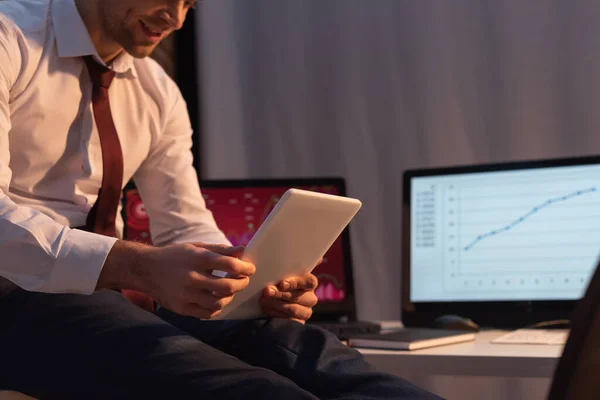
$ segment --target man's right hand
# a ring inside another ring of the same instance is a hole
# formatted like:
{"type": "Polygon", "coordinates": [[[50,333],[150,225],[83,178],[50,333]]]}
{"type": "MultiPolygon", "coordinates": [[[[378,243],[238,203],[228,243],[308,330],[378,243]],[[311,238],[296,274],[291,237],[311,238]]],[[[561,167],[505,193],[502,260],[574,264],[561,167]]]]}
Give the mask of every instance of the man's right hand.
{"type": "Polygon", "coordinates": [[[108,255],[96,289],[108,288],[129,289],[137,290],[147,294],[162,306],[182,315],[194,316],[203,319],[211,319],[220,313],[223,308],[231,302],[235,294],[245,288],[255,271],[255,265],[239,260],[244,247],[232,247],[199,243],[191,244],[172,245],[164,247],[153,247],[137,243],[118,241],[108,255]],[[211,273],[215,270],[223,271],[228,274],[226,278],[217,277],[211,273]]]}

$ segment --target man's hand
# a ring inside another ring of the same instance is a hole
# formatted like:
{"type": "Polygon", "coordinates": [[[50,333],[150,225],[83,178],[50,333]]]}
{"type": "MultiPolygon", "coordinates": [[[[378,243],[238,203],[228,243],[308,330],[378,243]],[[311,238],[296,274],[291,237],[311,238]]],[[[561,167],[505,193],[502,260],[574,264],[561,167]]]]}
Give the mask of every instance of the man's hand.
{"type": "Polygon", "coordinates": [[[244,248],[218,245],[211,245],[200,243],[153,247],[135,243],[118,241],[109,254],[98,283],[98,288],[114,288],[138,290],[149,295],[159,304],[179,314],[198,317],[204,319],[211,319],[220,313],[222,309],[232,301],[235,294],[245,288],[249,282],[249,277],[254,274],[256,268],[253,264],[239,260],[244,248]],[[223,271],[229,274],[225,279],[212,275],[213,270],[223,271]]]}
{"type": "Polygon", "coordinates": [[[318,285],[318,280],[316,276],[312,274],[285,279],[276,286],[270,286],[266,287],[260,300],[260,303],[265,313],[271,317],[292,319],[304,324],[312,315],[312,309],[318,302],[315,291],[318,285]]]}

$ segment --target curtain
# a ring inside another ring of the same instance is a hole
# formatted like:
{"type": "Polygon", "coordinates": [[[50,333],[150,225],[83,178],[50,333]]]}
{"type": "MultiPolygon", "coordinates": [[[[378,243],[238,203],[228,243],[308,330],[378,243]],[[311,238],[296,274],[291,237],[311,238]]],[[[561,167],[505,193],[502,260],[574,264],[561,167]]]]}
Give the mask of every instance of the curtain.
{"type": "Polygon", "coordinates": [[[596,131],[600,116],[600,22],[600,2],[589,0],[326,0],[206,0],[200,7],[197,26],[202,94],[201,108],[203,136],[200,155],[205,178],[227,178],[338,175],[347,178],[349,195],[361,199],[365,205],[350,226],[359,317],[371,319],[400,318],[402,172],[407,168],[466,164],[594,154],[600,151],[600,138],[596,131]]]}

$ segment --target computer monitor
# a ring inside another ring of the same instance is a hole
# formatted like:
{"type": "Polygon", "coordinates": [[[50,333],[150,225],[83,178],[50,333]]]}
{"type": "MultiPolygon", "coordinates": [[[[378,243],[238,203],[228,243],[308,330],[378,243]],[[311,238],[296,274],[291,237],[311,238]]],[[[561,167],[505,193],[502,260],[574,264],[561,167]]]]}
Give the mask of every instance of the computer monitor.
{"type": "Polygon", "coordinates": [[[581,297],[590,279],[600,253],[600,157],[589,157],[405,171],[404,177],[403,216],[403,313],[408,322],[425,323],[437,315],[451,313],[465,314],[480,323],[498,326],[527,324],[554,317],[568,316],[577,300],[581,297]]]}
{"type": "MultiPolygon", "coordinates": [[[[292,179],[213,180],[204,180],[200,182],[201,190],[208,209],[212,212],[218,226],[234,245],[246,245],[250,240],[283,194],[290,188],[296,188],[343,196],[347,195],[344,178],[296,178],[292,179]]],[[[350,245],[349,229],[347,227],[325,255],[322,264],[315,268],[314,273],[319,279],[319,287],[315,290],[320,303],[315,307],[312,320],[324,320],[331,321],[356,319],[356,313],[350,245]]],[[[149,230],[149,220],[143,208],[143,203],[137,191],[132,185],[125,189],[124,201],[125,237],[129,240],[151,242],[149,230]]]]}

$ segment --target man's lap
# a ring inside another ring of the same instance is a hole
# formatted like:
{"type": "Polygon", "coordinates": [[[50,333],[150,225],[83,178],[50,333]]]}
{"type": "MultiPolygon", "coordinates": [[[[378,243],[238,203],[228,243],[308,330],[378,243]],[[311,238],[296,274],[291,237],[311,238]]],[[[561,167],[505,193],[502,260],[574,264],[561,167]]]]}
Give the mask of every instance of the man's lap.
{"type": "MultiPolygon", "coordinates": [[[[186,398],[188,388],[180,388],[182,382],[201,382],[203,394],[216,394],[236,398],[235,393],[248,393],[269,381],[278,382],[291,392],[298,392],[298,398],[311,398],[292,383],[269,371],[251,366],[206,344],[156,316],[132,305],[117,292],[103,291],[90,296],[78,295],[52,295],[26,292],[18,289],[0,301],[0,355],[0,388],[21,391],[39,398],[53,398],[57,390],[70,391],[73,399],[94,388],[95,398],[113,398],[144,395],[159,399],[161,393],[166,397],[186,398]]],[[[55,398],[70,398],[66,392],[55,398]]]]}
{"type": "Polygon", "coordinates": [[[252,365],[272,370],[296,383],[301,387],[323,399],[441,399],[400,378],[377,371],[370,364],[366,363],[359,352],[342,344],[335,335],[315,326],[300,324],[291,320],[277,319],[246,321],[223,321],[224,325],[220,325],[218,321],[200,321],[194,318],[181,316],[164,309],[159,309],[157,314],[167,321],[194,335],[198,332],[207,343],[252,365]],[[208,336],[204,331],[206,327],[210,327],[208,336]]]}
{"type": "Polygon", "coordinates": [[[311,392],[322,398],[401,398],[422,399],[437,398],[395,377],[380,373],[364,362],[359,353],[343,345],[333,335],[320,329],[286,320],[224,321],[202,321],[195,318],[181,316],[160,307],[155,315],[138,308],[115,291],[103,291],[90,296],[78,295],[53,295],[27,292],[17,289],[0,300],[0,388],[21,391],[39,398],[83,398],[118,398],[122,397],[169,398],[187,398],[192,392],[214,398],[257,398],[272,396],[273,391],[286,400],[312,398],[311,392]],[[52,397],[58,391],[63,391],[58,397],[52,397]],[[94,387],[93,397],[88,392],[94,387]],[[71,390],[70,397],[64,390],[71,390]]]}

